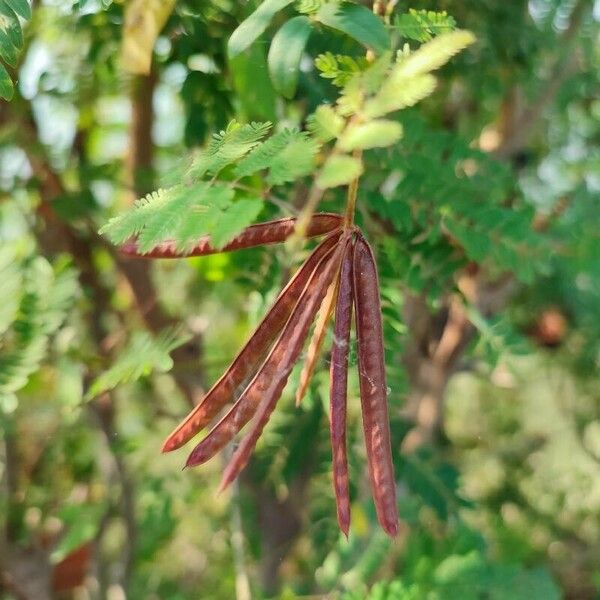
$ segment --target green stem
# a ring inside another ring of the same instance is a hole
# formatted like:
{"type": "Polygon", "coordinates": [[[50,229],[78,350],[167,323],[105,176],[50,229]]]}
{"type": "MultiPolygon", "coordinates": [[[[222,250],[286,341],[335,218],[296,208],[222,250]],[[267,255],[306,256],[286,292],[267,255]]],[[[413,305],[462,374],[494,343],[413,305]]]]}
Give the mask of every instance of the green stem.
{"type": "MultiPolygon", "coordinates": [[[[346,209],[344,219],[344,227],[349,228],[353,226],[354,222],[354,216],[356,205],[359,179],[358,177],[349,183],[348,189],[346,209]]],[[[353,155],[360,160],[362,152],[358,151],[353,155]]]]}

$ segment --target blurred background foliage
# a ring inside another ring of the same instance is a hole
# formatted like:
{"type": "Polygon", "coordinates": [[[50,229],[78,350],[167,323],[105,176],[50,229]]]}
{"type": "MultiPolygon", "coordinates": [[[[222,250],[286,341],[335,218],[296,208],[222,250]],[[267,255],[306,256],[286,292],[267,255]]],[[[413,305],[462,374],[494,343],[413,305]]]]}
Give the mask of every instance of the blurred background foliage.
{"type": "MultiPolygon", "coordinates": [[[[378,530],[368,489],[360,431],[357,382],[350,380],[349,439],[353,520],[348,542],[338,531],[330,475],[327,356],[301,408],[292,406],[296,371],[252,461],[231,494],[215,495],[223,463],[216,459],[202,469],[182,472],[182,454],[160,455],[161,442],[200,391],[218,377],[298,262],[298,253],[282,246],[151,265],[124,260],[96,232],[109,218],[155,187],[177,181],[186,155],[234,118],[300,126],[317,105],[336,100],[336,87],[313,64],[323,51],[360,58],[365,52],[347,36],[317,26],[301,58],[297,92],[287,101],[271,84],[265,56],[276,29],[298,12],[314,13],[324,2],[302,0],[284,9],[257,43],[230,61],[225,50],[232,31],[260,3],[223,0],[179,0],[164,16],[147,76],[126,73],[120,45],[136,32],[126,27],[128,4],[109,0],[35,0],[31,16],[20,0],[0,1],[0,14],[17,14],[24,36],[13,57],[4,37],[0,92],[11,101],[0,101],[0,417],[2,427],[0,585],[3,598],[42,600],[49,598],[169,599],[336,598],[351,600],[600,598],[600,209],[600,59],[598,27],[600,4],[585,0],[378,2],[375,8],[390,8],[390,30],[404,42],[424,41],[441,17],[408,9],[446,11],[458,26],[475,32],[477,43],[440,71],[438,89],[427,101],[399,116],[405,136],[394,148],[367,152],[356,217],[377,249],[382,287],[392,433],[403,531],[393,542],[378,530]],[[128,368],[125,359],[142,351],[151,358],[137,370],[128,368]],[[121,370],[114,381],[98,378],[116,363],[121,370]]],[[[260,218],[297,213],[306,199],[308,181],[281,187],[278,203],[266,203],[260,218]]],[[[332,190],[321,203],[322,210],[342,210],[343,194],[332,190]]],[[[151,11],[153,2],[131,2],[151,11]]]]}

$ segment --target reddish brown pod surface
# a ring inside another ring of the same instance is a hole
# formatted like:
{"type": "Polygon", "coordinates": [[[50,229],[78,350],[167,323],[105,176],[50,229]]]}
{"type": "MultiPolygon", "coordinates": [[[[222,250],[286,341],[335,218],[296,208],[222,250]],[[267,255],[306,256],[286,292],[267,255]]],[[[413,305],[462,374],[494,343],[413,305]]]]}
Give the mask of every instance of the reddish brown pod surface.
{"type": "Polygon", "coordinates": [[[266,399],[267,402],[278,399],[282,392],[290,372],[298,357],[309,328],[327,288],[333,276],[334,262],[340,252],[333,250],[321,260],[279,338],[259,371],[230,410],[201,442],[194,449],[187,460],[186,467],[201,464],[210,458],[237,434],[242,427],[253,417],[261,401],[266,399]]]}
{"type": "MultiPolygon", "coordinates": [[[[308,351],[297,394],[298,402],[307,390],[324,341],[330,316],[335,314],[330,372],[330,428],[334,487],[339,527],[347,537],[350,525],[350,499],[346,436],[347,418],[347,386],[353,310],[355,315],[361,405],[364,433],[372,492],[380,524],[389,535],[396,536],[399,526],[396,499],[396,486],[391,452],[378,274],[372,251],[357,227],[344,225],[340,215],[315,214],[307,229],[307,237],[329,234],[313,251],[291,279],[241,351],[203,399],[174,430],[164,443],[163,452],[175,450],[193,438],[229,406],[227,411],[190,453],[185,466],[200,465],[212,458],[248,424],[248,429],[223,473],[221,490],[230,484],[245,466],[284,389],[293,367],[299,357],[314,320],[319,315],[308,351]]],[[[285,241],[295,231],[295,219],[281,219],[248,227],[221,251],[228,251],[285,241]]],[[[172,243],[161,244],[143,256],[149,258],[173,258],[182,256],[211,254],[215,252],[208,238],[202,238],[188,254],[178,253],[172,243]]],[[[122,248],[130,256],[141,257],[134,241],[122,248]]]]}
{"type": "MultiPolygon", "coordinates": [[[[202,256],[283,242],[293,234],[297,219],[290,217],[257,224],[248,227],[230,242],[220,249],[215,248],[211,245],[209,236],[205,236],[199,239],[195,245],[185,252],[177,250],[175,243],[167,241],[157,245],[152,250],[143,253],[139,252],[137,243],[133,241],[127,242],[120,247],[120,251],[124,254],[132,257],[153,259],[162,258],[177,258],[197,256],[202,256]]],[[[332,213],[317,213],[312,218],[304,235],[309,238],[320,236],[335,230],[341,226],[342,220],[340,216],[332,213]]]]}
{"type": "Polygon", "coordinates": [[[341,266],[336,307],[330,370],[330,432],[332,451],[333,481],[336,500],[338,523],[343,533],[347,536],[350,524],[350,508],[348,467],[346,441],[347,380],[348,376],[348,357],[349,353],[353,298],[352,266],[353,262],[353,245],[349,244],[345,251],[341,266]]]}
{"type": "Polygon", "coordinates": [[[392,459],[387,401],[383,339],[377,267],[371,249],[365,240],[359,235],[354,248],[353,275],[358,353],[359,380],[363,419],[363,425],[372,490],[379,522],[385,531],[392,536],[397,534],[399,525],[397,507],[394,471],[392,459]]]}
{"type": "Polygon", "coordinates": [[[340,236],[340,232],[332,234],[317,247],[279,295],[276,301],[243,348],[222,376],[209,391],[201,402],[168,437],[163,446],[163,451],[167,452],[179,448],[205,427],[219,412],[227,404],[234,401],[244,390],[249,376],[253,375],[258,368],[260,363],[290,317],[305,287],[318,264],[335,246],[340,236]]]}

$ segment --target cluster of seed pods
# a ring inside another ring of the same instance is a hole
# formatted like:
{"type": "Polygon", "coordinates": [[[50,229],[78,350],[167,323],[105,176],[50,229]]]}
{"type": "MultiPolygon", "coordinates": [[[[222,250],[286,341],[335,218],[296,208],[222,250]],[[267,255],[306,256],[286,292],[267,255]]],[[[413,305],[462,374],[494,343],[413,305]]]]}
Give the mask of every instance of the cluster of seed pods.
{"type": "MultiPolygon", "coordinates": [[[[221,489],[227,487],[244,468],[275,406],[300,355],[313,321],[317,318],[296,398],[300,403],[315,368],[330,316],[334,313],[334,329],[330,369],[330,427],[333,461],[333,479],[339,527],[348,536],[350,517],[346,439],[347,380],[352,312],[355,316],[360,393],[364,434],[372,492],[379,522],[388,535],[395,536],[399,528],[387,406],[387,393],[378,278],[376,265],[371,248],[357,227],[345,227],[339,214],[319,213],[313,216],[306,232],[307,237],[326,236],[293,276],[235,359],[202,400],[164,441],[163,452],[179,449],[223,412],[222,416],[190,453],[185,466],[196,466],[206,462],[228,444],[249,421],[249,430],[241,440],[222,476],[221,489]]],[[[250,226],[219,251],[211,246],[209,238],[203,238],[188,252],[180,253],[172,243],[163,243],[145,254],[139,253],[135,241],[123,245],[120,250],[128,256],[142,258],[174,258],[205,255],[282,242],[292,235],[296,224],[292,217],[250,226]]]]}

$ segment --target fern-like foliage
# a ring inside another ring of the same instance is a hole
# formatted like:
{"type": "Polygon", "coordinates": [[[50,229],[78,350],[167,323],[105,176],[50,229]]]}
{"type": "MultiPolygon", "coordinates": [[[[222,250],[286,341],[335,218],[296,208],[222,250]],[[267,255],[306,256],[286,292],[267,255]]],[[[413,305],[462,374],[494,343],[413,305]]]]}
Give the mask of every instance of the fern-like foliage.
{"type": "Polygon", "coordinates": [[[9,284],[0,289],[0,304],[3,308],[0,315],[2,337],[0,341],[0,406],[16,406],[15,393],[25,386],[31,374],[38,369],[46,354],[50,337],[60,328],[72,304],[77,292],[76,276],[72,269],[60,265],[54,268],[44,259],[39,257],[20,263],[10,249],[4,249],[0,256],[0,277],[9,284]],[[17,263],[20,276],[14,273],[17,263]]]}
{"type": "Polygon", "coordinates": [[[188,341],[191,337],[177,328],[167,328],[155,337],[144,331],[135,331],[129,342],[116,359],[112,366],[95,379],[86,393],[85,398],[89,400],[104,392],[115,388],[121,384],[137,380],[141,377],[149,375],[152,371],[167,372],[172,368],[173,362],[170,356],[170,352],[188,341]]]}
{"type": "Polygon", "coordinates": [[[397,15],[394,24],[402,37],[420,42],[425,42],[429,41],[439,34],[446,33],[454,30],[456,26],[454,18],[448,15],[445,11],[439,12],[424,10],[410,9],[408,13],[397,15]]]}
{"type": "Polygon", "coordinates": [[[166,190],[159,190],[136,202],[133,209],[110,220],[100,231],[116,244],[120,244],[132,237],[137,237],[138,247],[141,252],[147,252],[163,241],[174,241],[179,250],[184,251],[190,248],[200,236],[210,234],[214,245],[221,248],[245,227],[252,223],[262,208],[262,200],[246,198],[234,201],[234,190],[230,186],[201,181],[187,186],[180,184],[166,190]]]}
{"type": "Polygon", "coordinates": [[[286,129],[272,136],[263,143],[257,146],[243,159],[239,163],[235,172],[238,177],[244,177],[262,170],[270,170],[266,181],[273,185],[281,184],[309,174],[313,171],[318,145],[308,134],[297,129],[286,129]]]}
{"type": "Polygon", "coordinates": [[[443,291],[444,286],[450,285],[454,273],[469,261],[484,263],[497,272],[510,271],[523,281],[530,281],[544,257],[540,239],[532,227],[533,210],[520,198],[510,171],[484,153],[469,147],[468,142],[455,135],[431,129],[414,113],[406,112],[401,119],[404,129],[403,145],[377,155],[377,163],[391,175],[383,188],[383,194],[378,191],[370,197],[371,207],[396,228],[398,236],[385,247],[390,266],[414,291],[424,291],[424,285],[430,286],[428,291],[432,298],[443,291]]]}
{"type": "Polygon", "coordinates": [[[265,137],[271,128],[271,123],[267,122],[261,123],[256,122],[242,125],[233,120],[224,131],[214,135],[207,148],[198,155],[191,165],[189,176],[199,178],[205,175],[217,175],[222,169],[238,160],[245,155],[265,137]]]}
{"type": "Polygon", "coordinates": [[[367,67],[369,63],[364,57],[356,58],[350,56],[326,52],[318,56],[315,60],[315,66],[320,72],[321,77],[331,80],[332,84],[338,87],[344,87],[352,78],[356,74],[361,72],[367,67]]]}
{"type": "Polygon", "coordinates": [[[135,237],[140,253],[148,252],[162,242],[173,242],[178,251],[184,252],[190,249],[201,236],[210,235],[213,246],[221,248],[246,227],[254,222],[263,206],[263,201],[258,198],[247,197],[248,191],[239,192],[237,180],[267,170],[266,181],[268,185],[278,185],[298,179],[313,172],[319,144],[309,133],[288,128],[263,141],[271,126],[270,122],[241,125],[234,121],[223,131],[212,139],[207,148],[198,155],[188,172],[185,182],[174,185],[166,189],[160,189],[135,202],[130,210],[110,220],[99,232],[118,245],[135,237]],[[221,170],[234,165],[235,182],[228,179],[214,180],[221,170]],[[200,179],[206,175],[214,175],[210,181],[200,179]]]}

